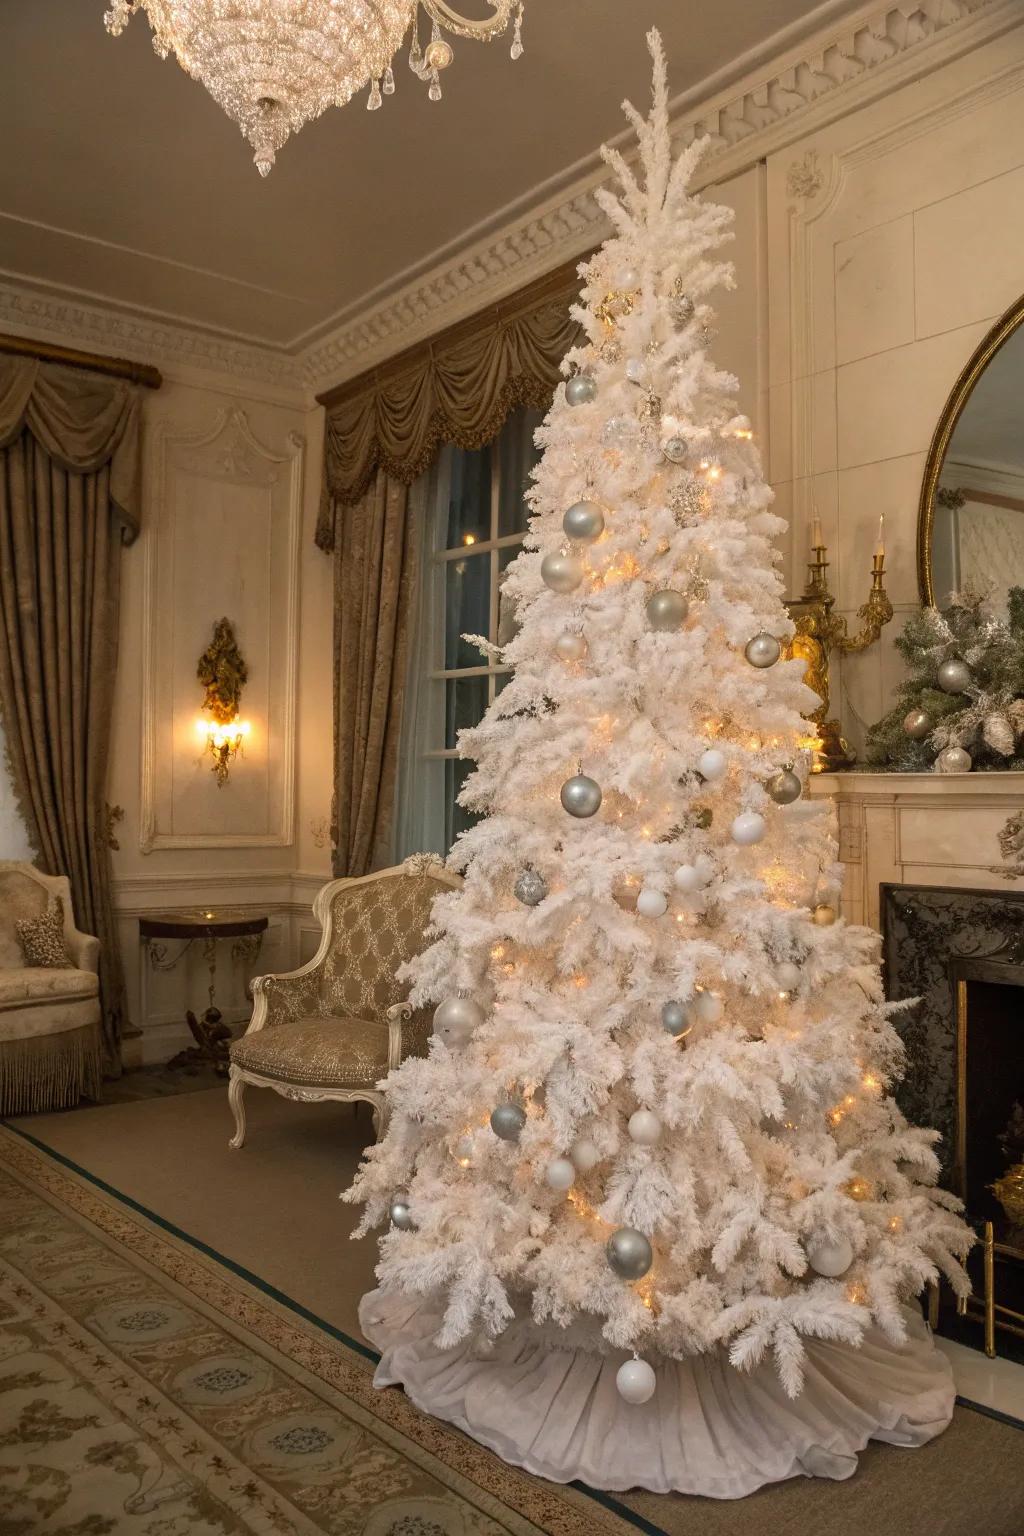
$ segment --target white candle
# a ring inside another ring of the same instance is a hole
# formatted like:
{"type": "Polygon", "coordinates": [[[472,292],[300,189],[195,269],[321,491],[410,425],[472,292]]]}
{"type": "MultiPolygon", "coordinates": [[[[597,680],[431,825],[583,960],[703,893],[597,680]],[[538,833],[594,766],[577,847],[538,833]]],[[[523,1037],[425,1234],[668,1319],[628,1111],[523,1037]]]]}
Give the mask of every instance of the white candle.
{"type": "Polygon", "coordinates": [[[824,547],[824,541],[821,521],[819,515],[814,515],[812,526],[811,542],[812,548],[824,547]]]}
{"type": "Polygon", "coordinates": [[[885,552],[884,539],[884,515],[880,515],[879,522],[878,539],[874,551],[876,557],[884,557],[885,552]]]}

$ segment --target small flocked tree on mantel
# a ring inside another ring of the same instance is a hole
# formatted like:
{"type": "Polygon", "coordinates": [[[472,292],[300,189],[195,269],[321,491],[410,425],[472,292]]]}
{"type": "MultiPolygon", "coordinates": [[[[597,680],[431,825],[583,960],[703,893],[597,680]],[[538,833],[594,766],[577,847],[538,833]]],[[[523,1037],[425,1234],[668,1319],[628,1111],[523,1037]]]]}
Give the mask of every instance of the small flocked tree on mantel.
{"type": "Polygon", "coordinates": [[[390,1127],[343,1198],[366,1203],[360,1234],[387,1220],[377,1291],[363,1301],[363,1329],[385,1349],[378,1382],[401,1381],[418,1404],[461,1425],[508,1458],[550,1477],[732,1496],[800,1471],[845,1477],[870,1435],[918,1444],[942,1427],[952,1410],[950,1374],[909,1301],[942,1272],[962,1294],[968,1234],[936,1180],[935,1133],[908,1126],[890,1095],[902,1057],[881,988],[876,935],[841,921],[830,807],[803,799],[808,762],[803,714],[815,705],[798,662],[779,659],[789,625],[772,541],[781,532],[731,377],[713,366],[711,291],[733,280],[718,254],[731,214],[686,192],[702,143],[672,159],[661,40],[653,32],[654,105],[648,120],[625,106],[640,141],[640,176],[613,150],[604,151],[622,189],[597,193],[615,233],[582,269],[582,344],[565,359],[565,381],[542,428],[526,547],[507,577],[522,627],[500,654],[515,675],[459,749],[477,762],[462,802],[486,815],[452,851],[465,887],[437,899],[433,943],[409,968],[414,1004],[438,1003],[429,1057],[408,1060],[389,1080],[390,1127]]]}

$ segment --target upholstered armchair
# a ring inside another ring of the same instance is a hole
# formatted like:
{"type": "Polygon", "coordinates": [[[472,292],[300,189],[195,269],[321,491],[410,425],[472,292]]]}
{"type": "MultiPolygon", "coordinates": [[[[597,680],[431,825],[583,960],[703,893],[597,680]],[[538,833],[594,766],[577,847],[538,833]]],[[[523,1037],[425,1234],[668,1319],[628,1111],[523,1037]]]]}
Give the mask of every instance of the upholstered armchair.
{"type": "Polygon", "coordinates": [[[414,1010],[406,1000],[407,989],[394,979],[399,966],[422,950],[434,896],[461,883],[425,854],[364,878],[333,880],[319,892],[312,908],[323,932],[315,958],[294,972],[258,977],[253,981],[254,1012],[244,1035],[230,1046],[229,1101],[236,1124],[230,1146],[240,1149],[245,1139],[244,1091],[247,1085],[271,1088],[289,1099],[306,1102],[328,1100],[369,1102],[378,1139],[385,1122],[385,1097],[377,1084],[408,1055],[426,1052],[432,1025],[432,1009],[414,1010]]]}
{"type": "Polygon", "coordinates": [[[77,1103],[81,1096],[99,1096],[101,1051],[98,971],[99,941],[76,928],[68,878],[43,874],[28,862],[0,861],[0,1116],[63,1108],[77,1103]],[[66,964],[27,965],[15,926],[19,921],[39,919],[55,897],[61,901],[66,964]]]}

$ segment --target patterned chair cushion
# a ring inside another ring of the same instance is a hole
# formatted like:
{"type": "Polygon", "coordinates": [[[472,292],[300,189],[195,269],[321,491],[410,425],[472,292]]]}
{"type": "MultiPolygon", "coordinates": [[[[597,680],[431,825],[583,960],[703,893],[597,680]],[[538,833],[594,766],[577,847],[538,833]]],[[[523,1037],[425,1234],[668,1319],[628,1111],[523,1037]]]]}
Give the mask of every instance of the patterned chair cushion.
{"type": "Polygon", "coordinates": [[[423,949],[433,899],[446,887],[433,876],[401,870],[398,874],[338,891],[332,902],[332,949],[318,975],[318,1002],[325,1012],[386,1022],[386,1008],[406,998],[408,987],[395,981],[396,969],[423,949]]]}
{"type": "Polygon", "coordinates": [[[389,1031],[386,1024],[353,1017],[305,1017],[263,1029],[235,1041],[230,1048],[231,1063],[244,1070],[284,1082],[319,1087],[371,1087],[387,1073],[389,1031]]]}
{"type": "Polygon", "coordinates": [[[64,969],[73,967],[67,952],[64,936],[64,915],[62,902],[55,900],[37,917],[18,920],[15,925],[18,939],[22,949],[26,967],[64,969]]]}

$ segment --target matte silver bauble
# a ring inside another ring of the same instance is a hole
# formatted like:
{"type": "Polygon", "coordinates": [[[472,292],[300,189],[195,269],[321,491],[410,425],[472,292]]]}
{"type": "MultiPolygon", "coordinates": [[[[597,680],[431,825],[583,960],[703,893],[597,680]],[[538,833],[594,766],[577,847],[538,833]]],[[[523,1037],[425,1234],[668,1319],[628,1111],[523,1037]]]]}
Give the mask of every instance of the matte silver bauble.
{"type": "Polygon", "coordinates": [[[572,1161],[565,1157],[559,1157],[552,1160],[545,1169],[545,1180],[549,1187],[558,1192],[566,1192],[575,1182],[576,1170],[572,1161]]]}
{"type": "Polygon", "coordinates": [[[770,797],[777,805],[790,805],[801,797],[802,785],[800,778],[790,768],[784,768],[774,775],[767,781],[766,788],[770,797]]]}
{"type": "Polygon", "coordinates": [[[656,1376],[652,1367],[645,1361],[638,1358],[628,1360],[620,1367],[616,1375],[616,1388],[618,1393],[626,1403],[633,1405],[641,1405],[649,1401],[656,1391],[656,1376]]]}
{"type": "Polygon", "coordinates": [[[434,1012],[433,1021],[434,1033],[450,1047],[456,1048],[466,1045],[474,1032],[484,1021],[485,1015],[483,1009],[472,997],[455,995],[444,1000],[434,1012]]]}
{"type": "Polygon", "coordinates": [[[957,746],[951,746],[942,750],[936,758],[932,770],[941,774],[966,773],[971,771],[973,765],[971,756],[964,748],[957,746]]]}
{"type": "Polygon", "coordinates": [[[637,1281],[649,1272],[653,1262],[653,1250],[646,1236],[635,1229],[624,1227],[613,1232],[606,1243],[606,1257],[613,1272],[624,1280],[637,1281]]]}
{"type": "Polygon", "coordinates": [[[909,712],[904,718],[903,727],[908,736],[917,741],[921,741],[931,734],[933,727],[932,717],[925,711],[920,708],[909,712]]]}
{"type": "Polygon", "coordinates": [[[940,688],[947,693],[952,694],[964,693],[970,686],[973,680],[971,670],[965,662],[959,659],[953,658],[942,663],[938,669],[937,678],[940,688]]]}
{"type": "Polygon", "coordinates": [[[404,1231],[410,1230],[414,1224],[410,1205],[405,1195],[396,1195],[391,1202],[389,1212],[392,1225],[397,1228],[404,1231]]]}
{"type": "Polygon", "coordinates": [[[691,1028],[691,1020],[687,1009],[680,1001],[672,1000],[663,1005],[661,1012],[661,1018],[663,1029],[677,1039],[691,1028]]]}
{"type": "Polygon", "coordinates": [[[583,819],[593,816],[601,806],[602,794],[600,785],[589,776],[579,773],[566,780],[561,787],[560,798],[563,808],[572,816],[583,819]]]}
{"type": "Polygon", "coordinates": [[[837,914],[834,908],[825,903],[818,903],[813,910],[813,921],[818,926],[827,927],[835,924],[837,914]]]}
{"type": "Polygon", "coordinates": [[[523,1106],[515,1102],[506,1102],[496,1106],[490,1115],[490,1126],[495,1135],[506,1142],[517,1142],[526,1122],[526,1114],[523,1106]]]}
{"type": "Polygon", "coordinates": [[[732,822],[730,832],[733,841],[742,846],[748,846],[760,842],[764,836],[766,828],[765,820],[758,812],[748,811],[739,814],[732,822]]]}
{"type": "Polygon", "coordinates": [[[604,530],[605,524],[604,514],[600,506],[591,501],[581,500],[569,507],[563,515],[563,531],[570,540],[578,543],[589,544],[596,540],[604,530]]]}
{"type": "Polygon", "coordinates": [[[809,1239],[805,1246],[809,1266],[819,1275],[828,1278],[839,1278],[849,1269],[854,1257],[852,1245],[847,1237],[842,1234],[837,1238],[829,1238],[823,1234],[809,1239]]]}
{"type": "Polygon", "coordinates": [[[577,662],[582,660],[588,655],[588,642],[582,634],[570,632],[565,632],[556,640],[554,649],[560,660],[567,662],[577,662]]]}
{"type": "Polygon", "coordinates": [[[539,905],[548,894],[548,887],[547,883],[541,874],[532,868],[526,868],[520,873],[515,882],[513,889],[516,899],[526,906],[533,907],[539,905]]]}
{"type": "Polygon", "coordinates": [[[553,551],[544,556],[541,565],[541,577],[546,586],[557,593],[566,594],[575,590],[581,583],[584,573],[583,562],[578,556],[558,551],[553,551]]]}
{"type": "Polygon", "coordinates": [[[682,593],[671,589],[665,589],[654,592],[648,599],[646,605],[646,616],[652,629],[665,632],[679,629],[686,619],[688,612],[688,601],[682,593]]]}
{"type": "Polygon", "coordinates": [[[766,632],[760,632],[748,641],[744,653],[747,661],[756,668],[763,669],[771,667],[779,660],[781,653],[781,645],[777,638],[766,632]]]}
{"type": "Polygon", "coordinates": [[[689,446],[686,440],[680,436],[676,435],[668,439],[663,446],[663,453],[670,462],[677,464],[684,463],[689,453],[689,446]]]}
{"type": "Polygon", "coordinates": [[[589,374],[578,374],[568,380],[565,387],[565,395],[567,403],[574,407],[592,402],[596,398],[598,391],[596,381],[589,374]]]}

